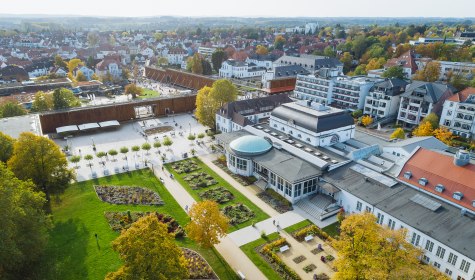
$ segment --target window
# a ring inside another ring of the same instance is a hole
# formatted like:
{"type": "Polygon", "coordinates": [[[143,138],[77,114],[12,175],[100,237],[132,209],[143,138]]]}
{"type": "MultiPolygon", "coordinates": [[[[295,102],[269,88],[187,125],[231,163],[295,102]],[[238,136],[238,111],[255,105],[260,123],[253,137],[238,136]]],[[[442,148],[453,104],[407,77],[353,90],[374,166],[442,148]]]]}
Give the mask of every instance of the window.
{"type": "Polygon", "coordinates": [[[236,158],[236,165],[237,169],[245,171],[247,170],[247,160],[238,158],[236,158]]]}
{"type": "Polygon", "coordinates": [[[372,208],[368,206],[367,205],[365,209],[366,211],[367,212],[371,212],[372,208]]]}
{"type": "Polygon", "coordinates": [[[445,120],[444,122],[444,126],[450,126],[451,125],[451,121],[449,120],[445,120]]]}
{"type": "Polygon", "coordinates": [[[447,112],[447,116],[451,116],[452,114],[452,110],[448,110],[447,112]]]}
{"type": "Polygon", "coordinates": [[[299,184],[295,185],[294,197],[299,197],[301,194],[302,189],[302,185],[300,182],[299,184]]]}
{"type": "Polygon", "coordinates": [[[285,183],[285,194],[289,196],[293,195],[292,194],[292,185],[290,183],[286,182],[285,183]]]}
{"type": "Polygon", "coordinates": [[[389,219],[388,226],[391,230],[394,230],[395,226],[395,221],[394,221],[391,219],[389,219]]]}
{"type": "Polygon", "coordinates": [[[435,192],[436,191],[440,193],[442,193],[445,189],[445,187],[441,184],[437,184],[435,188],[435,192]]]}
{"type": "Polygon", "coordinates": [[[411,244],[415,245],[413,246],[418,246],[419,244],[420,239],[420,235],[419,235],[415,233],[413,233],[412,236],[411,240],[411,244]]]}
{"type": "Polygon", "coordinates": [[[459,192],[454,192],[453,197],[454,199],[461,200],[463,197],[463,193],[459,192]]]}
{"type": "Polygon", "coordinates": [[[229,162],[231,166],[235,167],[236,166],[235,163],[235,157],[232,155],[230,155],[229,158],[229,162]]]}
{"type": "Polygon", "coordinates": [[[428,263],[429,263],[430,259],[430,258],[425,255],[422,257],[423,262],[428,263]]]}
{"type": "Polygon", "coordinates": [[[357,201],[356,209],[357,211],[361,211],[362,207],[362,203],[359,201],[357,201]]]}
{"type": "Polygon", "coordinates": [[[378,213],[377,216],[377,223],[381,225],[382,225],[382,224],[384,220],[384,215],[383,215],[380,213],[378,213]]]}
{"type": "Polygon", "coordinates": [[[430,251],[428,252],[432,252],[434,243],[432,241],[428,240],[426,242],[425,250],[430,251]]]}
{"type": "Polygon", "coordinates": [[[450,276],[452,275],[452,271],[450,269],[446,268],[445,273],[450,276]]]}
{"type": "Polygon", "coordinates": [[[452,253],[450,253],[448,258],[448,262],[453,265],[455,265],[457,260],[458,256],[452,253]]]}
{"type": "Polygon", "coordinates": [[[441,266],[439,263],[435,262],[433,263],[434,267],[435,267],[439,269],[440,269],[440,265],[441,266]]]}
{"type": "Polygon", "coordinates": [[[283,191],[284,180],[280,177],[278,177],[277,180],[277,186],[278,190],[283,191]]]}
{"type": "Polygon", "coordinates": [[[270,173],[270,184],[274,186],[276,185],[276,175],[274,173],[270,173]]]}
{"type": "Polygon", "coordinates": [[[438,245],[437,253],[436,251],[436,256],[442,259],[444,258],[445,253],[445,249],[439,246],[438,245]]]}
{"type": "Polygon", "coordinates": [[[410,179],[412,177],[412,173],[410,171],[406,171],[404,174],[404,176],[406,179],[410,179]]]}
{"type": "Polygon", "coordinates": [[[463,272],[468,273],[468,272],[470,268],[470,264],[471,266],[470,262],[466,261],[467,260],[462,260],[460,268],[460,270],[465,271],[463,272]]]}
{"type": "Polygon", "coordinates": [[[428,181],[428,179],[424,178],[420,178],[418,182],[420,185],[425,186],[427,185],[428,181]]]}

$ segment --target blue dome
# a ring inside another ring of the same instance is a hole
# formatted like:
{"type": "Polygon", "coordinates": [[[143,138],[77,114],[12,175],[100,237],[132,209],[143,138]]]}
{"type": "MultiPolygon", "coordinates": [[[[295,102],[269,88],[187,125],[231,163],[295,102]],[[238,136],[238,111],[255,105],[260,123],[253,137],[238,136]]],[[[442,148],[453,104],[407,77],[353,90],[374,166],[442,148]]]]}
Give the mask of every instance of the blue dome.
{"type": "Polygon", "coordinates": [[[246,135],[232,141],[229,145],[230,149],[235,153],[239,155],[248,156],[254,156],[259,155],[265,153],[271,149],[272,147],[271,143],[270,143],[262,137],[250,135],[246,135]]]}

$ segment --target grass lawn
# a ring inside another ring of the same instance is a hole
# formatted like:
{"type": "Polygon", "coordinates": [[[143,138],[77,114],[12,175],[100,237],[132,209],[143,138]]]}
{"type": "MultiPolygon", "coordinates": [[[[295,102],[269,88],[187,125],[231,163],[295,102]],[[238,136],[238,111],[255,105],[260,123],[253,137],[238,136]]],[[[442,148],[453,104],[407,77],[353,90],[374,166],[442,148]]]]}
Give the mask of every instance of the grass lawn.
{"type": "Polygon", "coordinates": [[[305,220],[293,225],[286,228],[284,228],[284,232],[285,231],[290,234],[295,231],[299,229],[303,228],[309,225],[310,225],[314,224],[308,220],[305,220]]]}
{"type": "Polygon", "coordinates": [[[274,270],[257,252],[253,249],[255,248],[266,243],[266,242],[275,240],[280,237],[278,233],[273,233],[267,236],[267,241],[261,238],[259,239],[244,245],[240,247],[241,249],[249,258],[260,270],[268,279],[281,279],[280,275],[274,271],[274,270]]]}
{"type": "MultiPolygon", "coordinates": [[[[120,234],[111,229],[104,216],[104,211],[155,211],[168,214],[174,217],[182,227],[190,220],[187,215],[157,178],[148,170],[141,170],[73,184],[57,200],[52,202],[53,221],[54,225],[46,252],[39,266],[35,279],[103,279],[108,272],[117,270],[121,263],[117,253],[112,250],[111,242],[120,234]],[[115,205],[103,202],[97,197],[93,188],[95,184],[139,186],[151,189],[158,193],[165,203],[164,205],[154,206],[115,205]],[[93,236],[97,233],[98,241],[93,236]]],[[[185,238],[177,241],[178,244],[195,250],[202,254],[207,260],[221,279],[237,279],[236,275],[220,256],[212,250],[205,250],[200,248],[189,239],[185,238]]]]}
{"type": "Polygon", "coordinates": [[[160,95],[160,93],[156,91],[145,88],[143,88],[142,96],[141,94],[139,97],[139,98],[143,99],[159,97],[160,95]]]}
{"type": "Polygon", "coordinates": [[[171,164],[166,164],[167,170],[173,174],[178,182],[179,182],[196,201],[200,201],[202,200],[199,193],[213,187],[222,186],[229,190],[234,196],[234,199],[226,203],[219,205],[222,207],[232,204],[241,203],[245,205],[254,212],[255,216],[251,219],[243,223],[234,226],[230,226],[230,232],[246,227],[250,225],[254,222],[256,223],[263,220],[264,220],[270,217],[254,204],[245,196],[240,192],[233,187],[225,180],[217,174],[208,166],[197,158],[192,158],[197,164],[201,169],[194,172],[202,171],[207,173],[213,177],[218,183],[218,184],[205,188],[202,190],[193,190],[189,185],[189,184],[182,178],[188,174],[185,173],[179,174],[172,168],[171,164]]]}
{"type": "Polygon", "coordinates": [[[325,232],[330,236],[333,238],[337,237],[339,235],[338,228],[340,225],[340,223],[338,221],[334,223],[323,228],[321,229],[325,232]]]}

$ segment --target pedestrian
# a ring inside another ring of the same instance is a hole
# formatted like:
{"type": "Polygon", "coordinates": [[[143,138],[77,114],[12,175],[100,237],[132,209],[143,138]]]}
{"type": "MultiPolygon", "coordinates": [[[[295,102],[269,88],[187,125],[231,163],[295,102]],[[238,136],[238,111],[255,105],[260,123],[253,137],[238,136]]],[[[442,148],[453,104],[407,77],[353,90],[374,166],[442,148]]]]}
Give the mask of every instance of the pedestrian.
{"type": "Polygon", "coordinates": [[[188,205],[185,205],[185,211],[188,212],[188,205]]]}
{"type": "Polygon", "coordinates": [[[275,220],[273,220],[273,224],[275,225],[275,220]]]}

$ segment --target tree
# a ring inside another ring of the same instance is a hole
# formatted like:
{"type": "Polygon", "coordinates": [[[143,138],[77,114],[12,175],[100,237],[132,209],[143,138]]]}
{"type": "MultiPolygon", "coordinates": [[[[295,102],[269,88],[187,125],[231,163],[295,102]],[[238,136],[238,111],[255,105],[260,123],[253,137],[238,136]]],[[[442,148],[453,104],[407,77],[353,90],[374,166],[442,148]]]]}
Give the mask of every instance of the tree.
{"type": "Polygon", "coordinates": [[[81,105],[79,99],[75,96],[71,90],[64,88],[60,88],[54,90],[52,98],[53,102],[53,108],[57,110],[60,109],[65,109],[73,107],[77,107],[81,105]]]}
{"type": "MultiPolygon", "coordinates": [[[[367,73],[366,69],[366,65],[365,64],[362,64],[358,65],[355,69],[353,73],[353,75],[357,76],[358,75],[366,75],[367,73]]],[[[350,75],[351,72],[350,72],[348,73],[346,74],[349,75],[350,75]]]]}
{"type": "Polygon", "coordinates": [[[143,143],[141,147],[143,151],[144,150],[146,151],[146,155],[150,154],[149,153],[150,148],[151,150],[151,146],[150,144],[146,142],[147,143],[143,143]]]}
{"type": "Polygon", "coordinates": [[[199,202],[193,205],[189,212],[189,215],[191,219],[190,223],[186,227],[187,234],[190,238],[205,248],[209,248],[218,243],[220,238],[225,236],[229,226],[228,223],[228,218],[220,212],[218,205],[215,201],[205,200],[206,201],[199,202]]]}
{"type": "Polygon", "coordinates": [[[77,71],[76,76],[76,78],[75,78],[77,82],[80,82],[87,81],[87,77],[81,72],[83,71],[77,71]]]}
{"type": "Polygon", "coordinates": [[[106,156],[106,153],[102,151],[100,151],[96,153],[96,157],[99,159],[99,163],[105,165],[104,163],[106,163],[101,159],[106,156]]]}
{"type": "Polygon", "coordinates": [[[207,61],[203,59],[202,62],[202,67],[203,71],[202,74],[205,75],[211,75],[212,73],[212,69],[211,64],[207,61]]]}
{"type": "Polygon", "coordinates": [[[157,32],[153,34],[153,38],[154,37],[156,41],[161,41],[163,39],[164,35],[165,34],[157,32]]]}
{"type": "Polygon", "coordinates": [[[78,168],[78,163],[80,162],[81,158],[81,156],[77,155],[75,156],[71,156],[70,160],[69,158],[70,162],[74,163],[76,168],[78,168]]]}
{"type": "Polygon", "coordinates": [[[137,156],[139,151],[140,151],[140,146],[136,145],[135,145],[131,147],[131,149],[134,153],[135,151],[135,156],[137,156]]]}
{"type": "Polygon", "coordinates": [[[141,95],[143,91],[143,89],[135,84],[130,84],[125,87],[125,93],[126,95],[131,94],[133,99],[134,99],[141,95]]]}
{"type": "Polygon", "coordinates": [[[390,66],[382,75],[382,77],[387,78],[393,78],[404,79],[404,77],[405,77],[403,68],[398,66],[390,66]]]}
{"type": "Polygon", "coordinates": [[[192,58],[192,61],[191,70],[193,74],[203,74],[203,70],[202,59],[201,55],[199,53],[195,53],[192,58]]]}
{"type": "Polygon", "coordinates": [[[422,121],[423,122],[430,122],[432,126],[434,129],[438,128],[439,124],[439,118],[436,114],[432,112],[433,113],[428,114],[422,121]]]}
{"type": "Polygon", "coordinates": [[[84,156],[84,159],[88,161],[89,161],[88,165],[91,169],[92,172],[92,165],[93,165],[91,161],[93,160],[93,156],[90,154],[88,154],[84,156]]]}
{"type": "Polygon", "coordinates": [[[159,57],[157,61],[157,63],[159,66],[168,65],[169,63],[167,58],[165,57],[159,57]]]}
{"type": "Polygon", "coordinates": [[[352,56],[349,52],[345,52],[341,58],[340,57],[340,61],[344,64],[343,68],[345,73],[349,72],[352,66],[353,57],[352,56]]]}
{"type": "Polygon", "coordinates": [[[118,271],[110,273],[106,276],[106,280],[133,279],[171,279],[176,280],[188,278],[187,262],[181,249],[176,245],[173,234],[169,233],[166,225],[158,220],[155,214],[151,214],[141,218],[137,221],[128,229],[122,232],[120,236],[113,242],[113,249],[118,252],[124,264],[120,267],[118,271]]]}
{"type": "Polygon", "coordinates": [[[121,152],[119,153],[122,153],[125,157],[125,153],[126,155],[129,151],[130,150],[126,147],[121,147],[119,151],[121,152]]]}
{"type": "Polygon", "coordinates": [[[371,116],[367,115],[366,115],[362,117],[361,121],[362,125],[366,127],[367,126],[368,126],[373,123],[373,118],[371,116]]]}
{"type": "Polygon", "coordinates": [[[87,59],[86,63],[87,67],[91,68],[95,68],[94,67],[96,63],[93,56],[89,56],[87,59]]]}
{"type": "Polygon", "coordinates": [[[383,67],[386,62],[386,60],[382,57],[378,58],[373,58],[369,60],[368,64],[367,64],[365,69],[367,72],[371,70],[380,69],[383,67]]]}
{"type": "Polygon", "coordinates": [[[56,55],[54,58],[54,65],[57,67],[63,68],[67,68],[67,65],[65,61],[64,63],[64,61],[60,55],[56,55]]]}
{"type": "Polygon", "coordinates": [[[76,69],[79,65],[83,65],[83,62],[79,59],[72,59],[68,62],[67,66],[69,73],[72,74],[75,68],[76,69]]]}
{"type": "Polygon", "coordinates": [[[0,162],[7,162],[11,157],[13,153],[13,148],[15,140],[11,137],[9,135],[5,134],[0,131],[0,162]]]}
{"type": "Polygon", "coordinates": [[[19,104],[15,102],[9,101],[7,101],[0,106],[0,117],[6,118],[8,117],[12,117],[26,115],[27,111],[19,104]]]}
{"type": "Polygon", "coordinates": [[[433,134],[433,128],[430,122],[426,121],[428,122],[421,122],[419,126],[414,129],[412,133],[413,136],[432,136],[433,134]]]}
{"type": "Polygon", "coordinates": [[[448,83],[450,84],[458,90],[462,90],[469,86],[470,81],[462,74],[458,73],[454,74],[453,73],[449,73],[448,78],[448,83]]]}
{"type": "Polygon", "coordinates": [[[112,156],[113,160],[112,158],[112,161],[116,161],[115,157],[118,153],[117,150],[113,149],[112,149],[108,151],[108,154],[112,156]]]}
{"type": "Polygon", "coordinates": [[[129,79],[130,75],[130,72],[127,68],[123,68],[123,69],[121,73],[121,77],[124,81],[125,80],[129,79]]]}
{"type": "Polygon", "coordinates": [[[163,142],[162,142],[164,146],[169,147],[173,144],[173,141],[167,136],[168,137],[164,137],[163,142]]]}
{"type": "Polygon", "coordinates": [[[204,125],[214,128],[215,124],[215,115],[219,108],[225,104],[225,103],[233,101],[237,99],[237,90],[233,84],[230,81],[222,79],[214,82],[211,88],[206,86],[199,90],[196,100],[196,106],[197,108],[195,114],[199,122],[204,125]]]}
{"type": "Polygon", "coordinates": [[[324,56],[333,57],[337,56],[336,55],[336,53],[333,47],[334,46],[327,46],[324,50],[323,52],[324,56]]]}
{"type": "Polygon", "coordinates": [[[402,128],[398,128],[390,135],[390,139],[404,139],[406,138],[404,130],[402,128]]]}
{"type": "Polygon", "coordinates": [[[223,49],[217,49],[212,53],[211,60],[213,68],[217,73],[221,67],[222,64],[227,58],[226,54],[223,49]]]}
{"type": "Polygon", "coordinates": [[[35,186],[31,181],[23,181],[16,178],[12,172],[4,164],[0,162],[0,212],[3,216],[0,220],[0,275],[2,279],[28,279],[25,274],[31,271],[30,265],[38,260],[47,244],[48,236],[48,231],[52,225],[50,216],[45,213],[44,208],[46,201],[43,193],[34,190],[35,186]]]}
{"type": "Polygon", "coordinates": [[[91,76],[91,80],[100,81],[101,81],[101,79],[96,73],[92,73],[94,74],[91,76]]]}
{"type": "Polygon", "coordinates": [[[283,47],[286,42],[286,40],[282,35],[278,35],[275,37],[274,44],[274,48],[278,50],[283,50],[283,47]]]}
{"type": "Polygon", "coordinates": [[[256,54],[261,55],[267,55],[269,51],[268,51],[267,47],[266,47],[262,45],[257,45],[256,49],[255,53],[256,51],[256,54]]]}
{"type": "Polygon", "coordinates": [[[363,115],[363,111],[360,109],[358,109],[356,110],[351,113],[353,118],[357,119],[361,117],[363,115]]]}
{"type": "Polygon", "coordinates": [[[334,275],[333,279],[341,280],[360,279],[358,280],[375,279],[447,279],[433,267],[422,264],[419,259],[423,253],[421,249],[415,247],[406,240],[407,229],[392,230],[387,227],[382,227],[376,223],[376,217],[370,213],[366,212],[361,214],[353,214],[345,218],[340,227],[340,237],[332,243],[338,253],[338,257],[334,263],[337,271],[334,275]]]}
{"type": "Polygon", "coordinates": [[[68,186],[70,181],[76,178],[73,171],[69,169],[65,154],[61,152],[60,148],[51,140],[45,137],[39,136],[29,132],[22,132],[14,145],[13,155],[8,161],[8,165],[17,177],[22,180],[26,180],[31,179],[38,189],[45,192],[48,202],[50,194],[56,194],[61,192],[68,186]]]}
{"type": "Polygon", "coordinates": [[[417,80],[429,82],[433,82],[438,80],[440,76],[440,63],[436,61],[432,61],[427,63],[425,67],[421,70],[416,71],[416,73],[412,79],[417,80]]]}
{"type": "Polygon", "coordinates": [[[454,138],[454,136],[452,132],[446,128],[444,127],[439,127],[433,131],[433,135],[439,140],[441,141],[447,145],[452,145],[452,141],[454,138]]]}
{"type": "Polygon", "coordinates": [[[38,91],[35,95],[34,99],[32,104],[31,111],[36,112],[42,112],[50,110],[53,106],[53,101],[52,96],[51,94],[47,94],[42,91],[38,91]]]}
{"type": "Polygon", "coordinates": [[[100,39],[99,35],[95,32],[89,32],[87,35],[87,40],[90,47],[94,47],[98,44],[100,39]]]}

